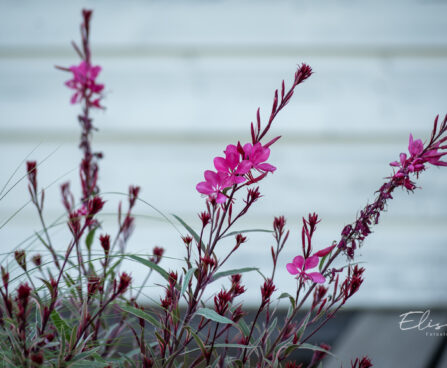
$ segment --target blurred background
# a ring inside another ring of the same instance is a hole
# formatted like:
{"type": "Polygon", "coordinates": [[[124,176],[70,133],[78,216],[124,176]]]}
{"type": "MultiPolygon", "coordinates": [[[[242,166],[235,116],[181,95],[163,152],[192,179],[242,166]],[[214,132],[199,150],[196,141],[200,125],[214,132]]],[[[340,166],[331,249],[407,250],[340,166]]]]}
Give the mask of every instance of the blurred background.
{"type": "MultiPolygon", "coordinates": [[[[93,63],[104,67],[98,81],[106,84],[105,111],[95,113],[94,147],[104,152],[99,184],[108,202],[104,217],[105,228],[116,229],[116,207],[130,183],[142,186],[141,198],[168,215],[173,212],[198,229],[197,213],[203,209],[206,201],[196,192],[195,185],[203,179],[203,171],[212,167],[212,158],[222,153],[227,144],[249,141],[249,127],[259,105],[263,119],[267,119],[275,90],[284,78],[288,87],[298,64],[306,61],[316,73],[297,89],[291,102],[278,117],[271,134],[284,137],[273,146],[270,161],[279,169],[262,182],[261,191],[264,197],[236,228],[270,228],[274,215],[285,215],[292,233],[282,257],[277,283],[280,290],[292,292],[296,285],[283,266],[299,252],[300,218],[316,211],[322,219],[316,236],[315,249],[326,247],[338,238],[343,225],[351,222],[392,171],[388,164],[407,149],[409,133],[424,140],[429,136],[435,116],[446,114],[447,56],[447,4],[443,1],[335,1],[315,2],[293,1],[47,1],[2,1],[0,5],[0,163],[1,186],[27,156],[40,162],[38,181],[46,189],[46,214],[49,224],[64,212],[60,203],[59,184],[69,180],[78,195],[79,129],[76,117],[80,107],[69,105],[71,93],[63,84],[70,76],[54,69],[54,65],[70,66],[79,63],[69,41],[78,41],[82,6],[94,9],[92,28],[93,63]]],[[[416,193],[397,192],[381,222],[358,253],[358,261],[366,262],[366,279],[360,291],[347,308],[392,309],[404,312],[410,307],[441,308],[447,305],[445,274],[447,259],[447,170],[432,168],[419,179],[416,193]]],[[[18,246],[40,246],[27,238],[40,228],[34,208],[28,202],[27,184],[23,180],[0,201],[0,251],[5,254],[18,246]]],[[[167,256],[181,258],[184,251],[178,232],[148,205],[140,204],[136,211],[137,225],[128,252],[150,253],[154,245],[165,247],[167,256]]],[[[270,245],[274,244],[269,234],[249,234],[249,240],[229,262],[227,268],[257,266],[266,271],[271,268],[270,245]]],[[[259,297],[260,277],[256,273],[244,275],[249,290],[244,299],[253,305],[259,297]]],[[[146,270],[132,263],[131,268],[136,285],[143,280],[146,270]]],[[[51,229],[55,238],[67,236],[63,225],[51,229]]],[[[8,188],[26,172],[23,162],[8,188]]],[[[146,292],[146,299],[159,298],[146,292]]]]}

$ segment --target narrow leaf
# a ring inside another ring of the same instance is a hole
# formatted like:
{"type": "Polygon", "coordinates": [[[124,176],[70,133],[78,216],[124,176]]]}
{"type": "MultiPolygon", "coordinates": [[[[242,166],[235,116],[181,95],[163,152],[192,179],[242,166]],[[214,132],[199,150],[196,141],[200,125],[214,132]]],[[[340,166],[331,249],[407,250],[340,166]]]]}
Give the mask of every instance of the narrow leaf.
{"type": "Polygon", "coordinates": [[[245,267],[247,268],[234,269],[216,273],[211,280],[214,281],[220,278],[236,274],[239,274],[247,272],[255,271],[259,271],[259,269],[255,267],[245,267]]]}
{"type": "Polygon", "coordinates": [[[232,324],[233,322],[229,319],[225,317],[218,314],[218,313],[211,309],[207,308],[201,308],[194,314],[202,316],[208,319],[219,323],[226,324],[232,324]]]}
{"type": "Polygon", "coordinates": [[[181,294],[182,296],[185,292],[187,288],[193,274],[196,270],[198,268],[192,268],[188,270],[185,276],[181,290],[181,294]]]}
{"type": "Polygon", "coordinates": [[[122,310],[145,320],[151,324],[152,325],[160,329],[162,328],[162,327],[158,320],[151,315],[137,308],[131,306],[123,305],[124,306],[120,306],[122,310]]]}
{"type": "Polygon", "coordinates": [[[222,238],[229,237],[234,235],[247,233],[252,232],[258,232],[273,233],[273,231],[272,230],[258,229],[248,229],[246,230],[234,231],[226,234],[223,236],[222,237],[222,238]]]}
{"type": "Polygon", "coordinates": [[[132,259],[152,269],[157,272],[163,277],[167,280],[169,280],[169,274],[162,268],[153,262],[150,261],[141,257],[134,255],[128,255],[127,257],[132,259]]]}

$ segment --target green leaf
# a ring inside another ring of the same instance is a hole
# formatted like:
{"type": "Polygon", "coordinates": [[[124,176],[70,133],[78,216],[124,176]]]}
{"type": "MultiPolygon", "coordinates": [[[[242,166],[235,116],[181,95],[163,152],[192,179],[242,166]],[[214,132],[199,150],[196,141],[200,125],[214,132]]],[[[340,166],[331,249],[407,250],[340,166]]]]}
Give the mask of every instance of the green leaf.
{"type": "Polygon", "coordinates": [[[188,326],[187,329],[188,331],[193,337],[196,342],[202,353],[202,354],[206,355],[206,350],[205,346],[203,342],[197,334],[188,326]]]}
{"type": "Polygon", "coordinates": [[[273,231],[272,230],[258,229],[248,229],[246,230],[234,231],[224,235],[222,238],[229,237],[234,235],[247,233],[252,232],[258,232],[273,233],[273,231]]]}
{"type": "Polygon", "coordinates": [[[295,337],[299,340],[304,333],[305,330],[308,324],[311,314],[310,310],[307,314],[300,327],[296,334],[297,337],[295,337]]]}
{"type": "Polygon", "coordinates": [[[241,331],[244,335],[244,337],[247,337],[249,334],[249,328],[247,324],[243,318],[241,318],[238,323],[239,328],[240,326],[241,331]]]}
{"type": "Polygon", "coordinates": [[[200,241],[200,245],[202,250],[205,251],[205,247],[203,243],[200,239],[199,235],[184,221],[178,216],[174,214],[172,214],[173,217],[182,224],[185,228],[193,237],[196,241],[198,244],[199,242],[200,241]]]}
{"type": "Polygon", "coordinates": [[[90,231],[86,237],[85,241],[88,251],[90,251],[93,243],[95,233],[97,229],[96,227],[91,230],[90,231]]]}
{"type": "Polygon", "coordinates": [[[247,268],[234,269],[221,272],[219,272],[213,275],[212,280],[213,281],[217,280],[217,279],[235,274],[237,274],[254,271],[259,271],[259,268],[253,267],[245,267],[247,268]]]}
{"type": "Polygon", "coordinates": [[[162,268],[153,262],[150,261],[141,257],[134,255],[127,255],[127,257],[132,259],[152,269],[157,272],[168,281],[169,281],[169,274],[162,268]]]}
{"type": "Polygon", "coordinates": [[[201,308],[194,314],[202,316],[208,319],[219,323],[226,324],[233,324],[233,321],[225,317],[218,314],[218,313],[211,309],[207,308],[201,308]]]}
{"type": "Polygon", "coordinates": [[[50,317],[53,323],[60,335],[65,337],[66,341],[70,339],[70,329],[67,323],[64,321],[56,310],[52,310],[50,317]]]}
{"type": "Polygon", "coordinates": [[[332,253],[330,253],[326,255],[321,258],[319,265],[319,271],[321,272],[322,269],[326,259],[327,259],[327,257],[332,253]]]}
{"type": "Polygon", "coordinates": [[[190,269],[189,269],[185,275],[185,276],[181,290],[181,294],[179,295],[183,295],[185,292],[187,288],[193,274],[196,270],[198,268],[192,268],[190,269]]]}
{"type": "Polygon", "coordinates": [[[162,327],[158,320],[149,314],[137,308],[130,306],[124,305],[119,307],[123,310],[138,317],[143,319],[150,323],[152,325],[160,329],[162,329],[162,327]]]}

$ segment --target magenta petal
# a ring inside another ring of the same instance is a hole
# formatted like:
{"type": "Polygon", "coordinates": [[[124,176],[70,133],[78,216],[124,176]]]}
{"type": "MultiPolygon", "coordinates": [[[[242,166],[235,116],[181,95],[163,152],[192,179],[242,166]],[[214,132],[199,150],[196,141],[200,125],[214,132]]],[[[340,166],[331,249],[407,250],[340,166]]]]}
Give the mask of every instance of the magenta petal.
{"type": "Polygon", "coordinates": [[[286,266],[287,271],[291,274],[294,275],[298,274],[299,272],[296,266],[292,263],[288,263],[286,266]]]}
{"type": "Polygon", "coordinates": [[[225,203],[227,199],[227,197],[223,194],[219,192],[217,195],[216,202],[219,203],[225,203]]]}
{"type": "Polygon", "coordinates": [[[211,186],[208,182],[201,182],[197,184],[196,189],[199,192],[203,194],[207,194],[208,195],[214,192],[211,186]]]}
{"type": "Polygon", "coordinates": [[[304,270],[313,268],[317,266],[319,262],[319,257],[314,255],[306,259],[305,263],[304,270]]]}
{"type": "Polygon", "coordinates": [[[258,160],[260,161],[258,162],[263,162],[267,160],[269,158],[270,154],[270,149],[268,148],[261,148],[261,151],[258,160]]]}
{"type": "Polygon", "coordinates": [[[307,274],[312,281],[316,283],[324,283],[326,280],[324,276],[321,273],[317,272],[312,272],[307,274]]]}
{"type": "Polygon", "coordinates": [[[252,164],[251,162],[247,160],[244,160],[240,162],[236,171],[237,174],[246,174],[252,168],[252,164]]]}
{"type": "Polygon", "coordinates": [[[276,169],[276,167],[267,163],[262,163],[257,165],[257,168],[263,171],[270,172],[274,172],[276,169]]]}
{"type": "Polygon", "coordinates": [[[298,269],[302,269],[304,262],[304,258],[301,256],[297,256],[293,259],[293,263],[298,269]]]}
{"type": "Polygon", "coordinates": [[[248,143],[243,146],[244,153],[248,156],[250,156],[252,152],[253,147],[252,144],[248,143]]]}
{"type": "Polygon", "coordinates": [[[218,183],[218,178],[219,180],[217,173],[214,172],[210,170],[206,170],[204,174],[204,176],[207,182],[209,182],[214,188],[218,183]]]}
{"type": "Polygon", "coordinates": [[[241,176],[233,176],[233,180],[234,184],[240,184],[246,181],[245,177],[241,176]]]}
{"type": "Polygon", "coordinates": [[[218,170],[220,172],[226,172],[228,171],[228,167],[227,163],[225,159],[221,157],[218,157],[214,158],[214,165],[217,171],[218,170]]]}

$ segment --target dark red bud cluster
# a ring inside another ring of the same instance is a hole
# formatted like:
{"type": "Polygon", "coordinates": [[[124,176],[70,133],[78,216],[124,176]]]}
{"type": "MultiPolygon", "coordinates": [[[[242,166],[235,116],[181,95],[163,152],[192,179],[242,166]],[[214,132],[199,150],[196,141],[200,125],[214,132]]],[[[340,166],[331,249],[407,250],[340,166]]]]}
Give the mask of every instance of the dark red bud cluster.
{"type": "Polygon", "coordinates": [[[233,298],[232,293],[233,292],[222,289],[218,294],[218,295],[214,297],[214,303],[216,312],[221,315],[224,315],[228,308],[228,304],[232,301],[233,298]]]}
{"type": "Polygon", "coordinates": [[[31,291],[31,287],[26,283],[20,285],[17,290],[17,301],[18,301],[24,304],[27,304],[31,291]]]}
{"type": "Polygon", "coordinates": [[[75,239],[78,239],[81,235],[81,218],[77,211],[75,211],[71,213],[70,212],[68,224],[69,228],[73,235],[75,239]]]}
{"type": "Polygon", "coordinates": [[[210,222],[211,216],[209,212],[204,212],[206,211],[199,213],[199,217],[202,222],[202,226],[204,227],[210,222]]]}
{"type": "Polygon", "coordinates": [[[14,252],[14,256],[16,261],[21,268],[25,271],[27,270],[26,258],[26,254],[25,251],[21,250],[18,250],[14,252]]]}
{"type": "Polygon", "coordinates": [[[303,364],[301,363],[299,364],[294,361],[290,361],[285,364],[285,368],[302,368],[303,366],[303,364]]]}
{"type": "Polygon", "coordinates": [[[129,208],[131,209],[133,208],[138,197],[140,191],[140,187],[138,186],[130,186],[129,189],[129,208]]]}
{"type": "Polygon", "coordinates": [[[284,216],[274,217],[273,225],[274,231],[278,233],[278,234],[282,234],[283,233],[286,222],[285,218],[284,216]]]}
{"type": "Polygon", "coordinates": [[[99,239],[100,239],[100,242],[101,246],[103,249],[106,256],[107,257],[109,253],[110,249],[110,235],[101,235],[99,239]]]}
{"type": "Polygon", "coordinates": [[[231,320],[236,323],[246,314],[244,313],[241,305],[239,305],[232,313],[231,320]]]}
{"type": "Polygon", "coordinates": [[[241,295],[246,291],[244,286],[240,284],[240,283],[242,276],[241,274],[235,274],[231,276],[231,280],[232,284],[230,291],[232,292],[233,299],[234,298],[238,296],[241,295]]]}
{"type": "Polygon", "coordinates": [[[9,276],[10,278],[9,271],[8,273],[2,265],[1,268],[1,273],[3,284],[6,290],[8,289],[9,281],[9,276]]]}
{"type": "Polygon", "coordinates": [[[116,290],[116,294],[121,294],[125,293],[128,288],[130,284],[132,279],[131,276],[124,272],[120,275],[120,278],[118,286],[116,290]]]}
{"type": "Polygon", "coordinates": [[[360,287],[363,282],[363,274],[365,269],[356,265],[352,268],[348,268],[348,275],[341,287],[344,297],[343,303],[344,302],[358,291],[360,287]]]}
{"type": "Polygon", "coordinates": [[[253,188],[249,188],[247,191],[247,197],[244,201],[247,205],[251,205],[258,200],[261,196],[261,194],[259,190],[259,187],[255,187],[253,188]]]}
{"type": "Polygon", "coordinates": [[[312,309],[316,307],[322,300],[325,296],[327,294],[328,288],[323,285],[318,285],[314,290],[313,296],[312,309]]]}
{"type": "Polygon", "coordinates": [[[42,264],[42,259],[40,254],[37,254],[32,257],[32,261],[35,266],[40,268],[42,264]]]}
{"type": "Polygon", "coordinates": [[[186,236],[182,236],[181,238],[185,245],[188,247],[190,246],[193,240],[194,239],[190,236],[188,235],[186,236]]]}
{"type": "Polygon", "coordinates": [[[270,298],[273,293],[276,289],[272,279],[268,278],[269,279],[266,279],[262,287],[261,288],[262,304],[264,304],[270,302],[270,298]]]}
{"type": "Polygon", "coordinates": [[[200,258],[202,265],[204,265],[205,270],[209,270],[207,269],[213,270],[216,266],[217,264],[215,259],[209,256],[206,255],[200,258]]]}
{"type": "Polygon", "coordinates": [[[155,246],[152,251],[153,255],[149,260],[157,264],[160,262],[164,253],[164,248],[156,246],[155,246]]]}
{"type": "Polygon", "coordinates": [[[370,359],[366,356],[361,359],[357,358],[356,359],[354,362],[351,362],[351,368],[369,368],[373,366],[370,359]]]}
{"type": "Polygon", "coordinates": [[[100,282],[100,278],[96,276],[89,276],[87,282],[87,292],[89,297],[91,297],[99,290],[101,285],[100,282]]]}
{"type": "Polygon", "coordinates": [[[37,166],[36,161],[27,161],[27,173],[29,184],[29,188],[32,196],[34,195],[32,194],[37,192],[37,166]]]}
{"type": "Polygon", "coordinates": [[[44,358],[42,353],[40,352],[34,352],[36,353],[32,353],[30,356],[31,361],[37,365],[42,365],[44,362],[44,358]]]}
{"type": "Polygon", "coordinates": [[[92,218],[94,216],[99,212],[100,212],[103,207],[105,202],[99,197],[95,197],[91,199],[90,199],[87,204],[87,210],[88,218],[92,218]]]}
{"type": "Polygon", "coordinates": [[[72,193],[71,192],[70,188],[70,184],[71,183],[67,182],[61,185],[61,189],[62,201],[64,206],[69,213],[73,211],[74,205],[74,198],[72,193]]]}

